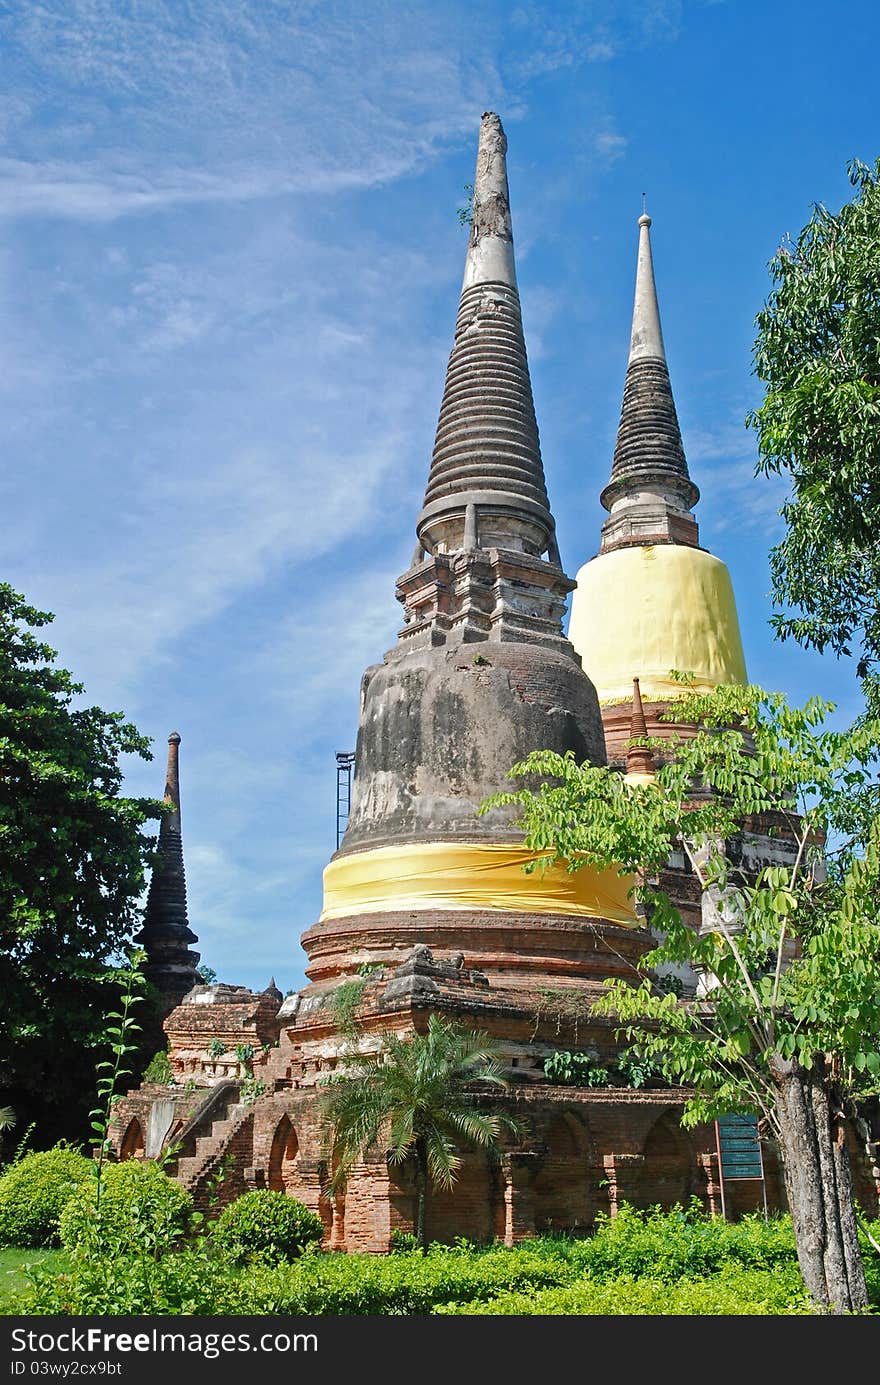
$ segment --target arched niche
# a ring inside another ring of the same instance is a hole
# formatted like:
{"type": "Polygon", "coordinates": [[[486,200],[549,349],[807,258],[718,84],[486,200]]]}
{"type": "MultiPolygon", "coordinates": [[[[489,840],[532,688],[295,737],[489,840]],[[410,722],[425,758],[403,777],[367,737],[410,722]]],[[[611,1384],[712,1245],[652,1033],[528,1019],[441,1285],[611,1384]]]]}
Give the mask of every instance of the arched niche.
{"type": "Polygon", "coordinates": [[[594,1224],[597,1205],[597,1190],[595,1186],[595,1159],[590,1136],[582,1120],[571,1111],[561,1111],[551,1118],[541,1134],[545,1150],[532,1185],[535,1227],[538,1232],[585,1231],[594,1224]]]}
{"type": "Polygon", "coordinates": [[[697,1190],[696,1163],[690,1141],[674,1117],[664,1113],[651,1127],[643,1147],[644,1160],[639,1205],[646,1207],[657,1203],[667,1207],[677,1203],[686,1204],[697,1190]]]}
{"type": "Polygon", "coordinates": [[[120,1144],[119,1155],[120,1160],[135,1158],[143,1158],[145,1143],[143,1129],[137,1117],[133,1117],[127,1126],[120,1144]]]}
{"type": "Polygon", "coordinates": [[[299,1143],[297,1135],[290,1118],[285,1114],[281,1119],[275,1131],[271,1147],[268,1172],[268,1185],[271,1190],[293,1194],[299,1158],[299,1143]]]}

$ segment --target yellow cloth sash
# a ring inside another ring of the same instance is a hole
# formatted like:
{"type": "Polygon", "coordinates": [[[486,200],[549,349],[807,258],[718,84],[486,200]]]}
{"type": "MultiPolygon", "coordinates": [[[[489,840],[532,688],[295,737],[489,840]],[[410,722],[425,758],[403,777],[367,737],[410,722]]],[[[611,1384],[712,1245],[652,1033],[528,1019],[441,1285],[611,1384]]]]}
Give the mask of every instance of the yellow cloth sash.
{"type": "Polygon", "coordinates": [[[434,910],[487,910],[583,916],[634,926],[641,924],[627,895],[634,878],[585,866],[571,874],[559,863],[527,875],[522,867],[542,854],[515,844],[437,842],[388,846],[342,856],[330,862],[324,870],[324,906],[319,922],[375,912],[434,910]]]}

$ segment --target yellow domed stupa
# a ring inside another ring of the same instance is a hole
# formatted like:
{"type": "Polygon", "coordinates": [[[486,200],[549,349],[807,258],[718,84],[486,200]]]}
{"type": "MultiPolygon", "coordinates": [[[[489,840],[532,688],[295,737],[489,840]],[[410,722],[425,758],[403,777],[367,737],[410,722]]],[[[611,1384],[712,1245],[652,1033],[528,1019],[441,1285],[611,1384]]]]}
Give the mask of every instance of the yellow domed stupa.
{"type": "Polygon", "coordinates": [[[665,356],[654,278],[650,237],[651,218],[644,214],[639,219],[640,234],[631,345],[618,433],[610,480],[600,497],[609,515],[603,526],[599,553],[578,571],[568,635],[596,689],[603,714],[610,761],[620,759],[627,739],[634,678],[638,678],[651,734],[670,729],[656,723],[667,702],[682,692],[671,671],[691,674],[695,691],[708,692],[722,684],[748,681],[732,584],[726,565],[699,545],[697,522],[691,512],[700,495],[688,472],[665,356]]]}

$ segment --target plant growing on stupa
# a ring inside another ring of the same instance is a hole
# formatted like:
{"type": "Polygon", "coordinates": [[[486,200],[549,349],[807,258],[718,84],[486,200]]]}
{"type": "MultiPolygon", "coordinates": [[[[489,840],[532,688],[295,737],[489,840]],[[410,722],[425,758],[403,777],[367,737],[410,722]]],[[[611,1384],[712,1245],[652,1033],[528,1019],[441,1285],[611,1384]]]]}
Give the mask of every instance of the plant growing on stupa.
{"type": "Polygon", "coordinates": [[[635,785],[611,769],[540,751],[513,767],[513,776],[542,776],[543,786],[494,796],[486,806],[517,805],[528,846],[574,870],[591,863],[633,874],[660,942],[644,963],[646,970],[662,963],[688,963],[702,979],[696,1000],[661,992],[649,975],[608,982],[595,1012],[617,1018],[622,1033],[671,1080],[694,1089],[682,1119],[691,1126],[733,1111],[759,1111],[764,1130],[778,1140],[803,1280],[820,1312],[860,1311],[868,1305],[847,1141],[847,1124],[860,1100],[880,1092],[880,819],[874,765],[878,757],[877,726],[864,724],[840,733],[823,728],[832,706],[815,699],[799,710],[757,687],[732,686],[677,701],[667,719],[700,727],[694,736],[650,742],[674,754],[650,782],[635,785]],[[700,931],[687,926],[655,880],[675,846],[684,848],[706,904],[700,931]],[[733,866],[728,846],[757,813],[779,823],[780,858],[751,876],[733,866]]]}
{"type": "Polygon", "coordinates": [[[485,1150],[494,1150],[504,1127],[514,1127],[509,1117],[483,1111],[474,1099],[478,1088],[498,1089],[506,1086],[494,1042],[485,1034],[468,1031],[452,1021],[431,1014],[426,1034],[417,1032],[404,1039],[388,1032],[377,1053],[347,1052],[344,1069],[331,1078],[321,1104],[328,1134],[329,1164],[334,1170],[328,1189],[332,1194],[343,1188],[355,1163],[376,1143],[386,1150],[389,1164],[397,1166],[413,1161],[416,1191],[415,1235],[422,1251],[427,1251],[426,1206],[431,1184],[451,1190],[462,1163],[458,1150],[462,1144],[485,1150]]]}

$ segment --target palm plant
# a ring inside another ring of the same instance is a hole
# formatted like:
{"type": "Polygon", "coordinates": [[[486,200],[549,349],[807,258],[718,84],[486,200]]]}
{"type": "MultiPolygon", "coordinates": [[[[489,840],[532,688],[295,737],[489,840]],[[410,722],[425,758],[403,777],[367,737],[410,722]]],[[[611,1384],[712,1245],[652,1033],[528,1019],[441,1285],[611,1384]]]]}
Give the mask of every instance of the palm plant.
{"type": "Polygon", "coordinates": [[[17,1119],[13,1108],[8,1106],[0,1106],[0,1157],[3,1154],[5,1133],[13,1129],[17,1123],[17,1119]]]}
{"type": "Polygon", "coordinates": [[[494,1042],[484,1033],[467,1031],[457,1024],[431,1014],[426,1033],[403,1038],[387,1033],[377,1054],[349,1053],[344,1070],[332,1078],[321,1103],[329,1134],[332,1175],[330,1193],[342,1189],[353,1166],[377,1140],[385,1138],[388,1163],[399,1166],[412,1157],[415,1167],[416,1199],[416,1240],[423,1253],[427,1250],[425,1206],[431,1181],[447,1191],[453,1187],[462,1162],[456,1147],[462,1143],[485,1150],[494,1149],[503,1128],[517,1129],[512,1117],[482,1112],[474,1102],[471,1086],[477,1082],[506,1088],[494,1042]]]}

